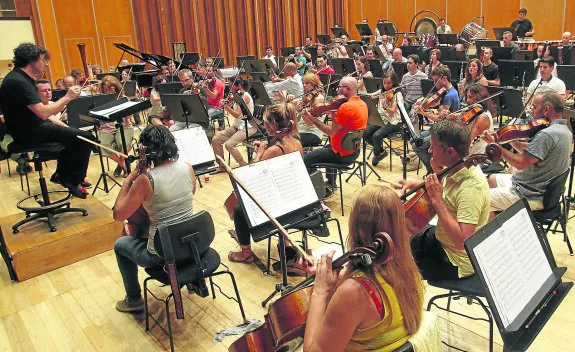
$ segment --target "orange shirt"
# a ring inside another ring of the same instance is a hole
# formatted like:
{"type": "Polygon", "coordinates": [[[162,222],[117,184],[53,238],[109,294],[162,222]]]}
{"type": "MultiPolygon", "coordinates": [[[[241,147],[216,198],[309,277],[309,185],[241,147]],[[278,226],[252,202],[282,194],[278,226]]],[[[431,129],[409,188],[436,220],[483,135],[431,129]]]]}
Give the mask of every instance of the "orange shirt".
{"type": "Polygon", "coordinates": [[[341,145],[343,138],[348,131],[365,129],[367,124],[368,116],[368,109],[366,104],[361,100],[359,96],[354,96],[347,102],[340,106],[332,122],[343,127],[340,131],[331,137],[331,149],[336,153],[345,156],[353,154],[353,151],[343,150],[341,145]]]}

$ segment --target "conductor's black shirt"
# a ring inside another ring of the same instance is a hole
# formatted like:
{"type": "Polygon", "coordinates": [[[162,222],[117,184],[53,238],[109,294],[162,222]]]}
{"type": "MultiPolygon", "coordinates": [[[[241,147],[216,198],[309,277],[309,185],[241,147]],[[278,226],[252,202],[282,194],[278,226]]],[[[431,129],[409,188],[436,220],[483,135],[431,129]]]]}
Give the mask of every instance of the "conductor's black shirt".
{"type": "Polygon", "coordinates": [[[0,87],[0,102],[8,132],[17,140],[25,139],[26,133],[30,129],[46,122],[34,114],[34,112],[28,108],[28,105],[42,103],[34,79],[25,72],[19,68],[16,68],[7,74],[0,87]]]}

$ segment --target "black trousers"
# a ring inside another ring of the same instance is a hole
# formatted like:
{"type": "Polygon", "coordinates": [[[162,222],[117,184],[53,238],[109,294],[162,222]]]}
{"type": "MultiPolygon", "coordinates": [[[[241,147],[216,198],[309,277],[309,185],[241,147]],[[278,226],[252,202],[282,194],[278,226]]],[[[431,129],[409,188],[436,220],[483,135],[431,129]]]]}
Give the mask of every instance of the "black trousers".
{"type": "Polygon", "coordinates": [[[64,148],[58,157],[57,172],[61,181],[74,185],[78,185],[85,179],[92,147],[90,144],[77,138],[79,136],[94,140],[94,136],[89,132],[70,127],[63,127],[49,122],[48,121],[28,129],[21,134],[11,134],[17,144],[22,145],[32,145],[46,143],[59,143],[64,145],[64,148]]]}
{"type": "Polygon", "coordinates": [[[321,144],[321,138],[316,135],[312,133],[301,133],[300,136],[300,141],[302,145],[303,148],[317,146],[321,144]]]}
{"type": "MultiPolygon", "coordinates": [[[[352,154],[346,156],[342,156],[332,151],[330,143],[323,148],[320,148],[307,153],[303,156],[303,160],[305,165],[307,169],[310,174],[316,170],[312,165],[318,163],[336,163],[349,165],[353,163],[359,154],[359,150],[352,154]]],[[[332,187],[336,185],[336,175],[333,169],[328,168],[326,176],[328,180],[328,185],[332,187]]]]}
{"type": "Polygon", "coordinates": [[[458,279],[458,268],[450,262],[440,242],[436,239],[435,234],[436,226],[430,226],[412,238],[410,243],[413,256],[418,267],[422,275],[424,280],[451,280],[458,279]]]}
{"type": "Polygon", "coordinates": [[[391,135],[400,131],[402,127],[401,124],[394,125],[390,123],[383,126],[368,125],[365,130],[363,137],[367,143],[373,146],[373,150],[375,155],[380,155],[384,152],[383,145],[383,140],[387,137],[391,135]]]}

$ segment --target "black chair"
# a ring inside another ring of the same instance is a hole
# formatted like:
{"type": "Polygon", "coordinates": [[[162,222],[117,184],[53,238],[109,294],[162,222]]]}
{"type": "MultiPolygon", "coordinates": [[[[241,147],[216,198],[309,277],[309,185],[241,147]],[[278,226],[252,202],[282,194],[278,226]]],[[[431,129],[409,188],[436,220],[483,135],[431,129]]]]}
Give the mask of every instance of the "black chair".
{"type": "MultiPolygon", "coordinates": [[[[429,301],[427,307],[427,311],[431,310],[432,305],[441,310],[445,311],[470,319],[477,321],[486,321],[489,325],[489,351],[493,352],[493,328],[494,330],[493,318],[488,304],[484,303],[482,298],[485,298],[485,292],[478,276],[475,274],[467,277],[453,280],[428,280],[428,284],[434,287],[441,288],[449,291],[449,293],[437,295],[433,296],[429,301]],[[470,316],[457,311],[451,310],[451,299],[457,300],[461,298],[466,298],[468,306],[476,302],[484,311],[488,318],[483,318],[470,316]],[[446,307],[439,306],[435,301],[444,298],[448,299],[446,307]]],[[[449,346],[444,342],[447,346],[454,348],[453,346],[449,346]]]]}
{"type": "MultiPolygon", "coordinates": [[[[10,176],[11,178],[10,162],[9,163],[10,158],[10,154],[5,152],[1,149],[0,150],[0,161],[6,160],[7,164],[9,178],[10,176]]],[[[7,131],[6,130],[5,123],[0,121],[0,141],[2,141],[3,140],[5,136],[7,131]]],[[[0,175],[1,173],[1,166],[0,168],[0,175]]]]}
{"type": "MultiPolygon", "coordinates": [[[[144,269],[150,276],[144,280],[144,296],[146,320],[146,331],[150,332],[149,317],[155,322],[169,338],[171,351],[174,351],[173,337],[171,323],[169,302],[173,298],[177,313],[179,307],[183,306],[180,291],[183,286],[187,286],[189,291],[195,293],[201,297],[210,296],[205,280],[209,280],[213,299],[215,299],[214,285],[227,298],[237,302],[242,316],[242,321],[246,320],[244,311],[240,296],[233,273],[229,271],[228,267],[221,263],[219,254],[209,246],[215,238],[214,224],[211,215],[205,211],[200,211],[187,221],[168,226],[163,225],[159,226],[154,239],[154,246],[159,256],[165,258],[166,263],[163,267],[149,268],[144,269]],[[166,318],[168,327],[167,331],[149,311],[148,306],[148,293],[152,295],[156,300],[164,303],[166,311],[166,318]],[[218,285],[213,283],[212,277],[224,274],[229,275],[235,292],[235,297],[231,297],[225,294],[218,285]],[[147,288],[149,280],[155,280],[165,285],[171,285],[173,291],[164,299],[160,299],[147,288]],[[216,271],[221,265],[225,266],[225,270],[216,271]],[[173,276],[169,274],[172,268],[173,276]]],[[[176,315],[178,319],[183,319],[183,307],[181,316],[176,315]]]]}
{"type": "Polygon", "coordinates": [[[555,177],[547,187],[543,200],[543,209],[541,210],[533,211],[533,215],[546,236],[548,232],[554,233],[558,232],[564,235],[564,242],[566,242],[570,255],[573,256],[574,254],[567,232],[567,209],[568,205],[564,195],[566,182],[569,175],[569,169],[558,176],[555,177]],[[561,225],[561,230],[557,230],[558,225],[561,225]],[[551,229],[554,223],[556,225],[551,229]]]}
{"type": "MultiPolygon", "coordinates": [[[[342,188],[342,173],[352,171],[356,165],[356,160],[359,155],[362,138],[364,131],[362,128],[362,130],[348,131],[343,138],[342,145],[343,150],[350,151],[354,151],[354,161],[348,164],[340,163],[317,163],[312,165],[313,168],[326,168],[326,174],[333,174],[338,176],[339,182],[339,189],[341,206],[342,216],[344,215],[343,195],[342,188]]],[[[362,168],[359,168],[359,177],[363,184],[364,180],[362,168]]]]}
{"type": "Polygon", "coordinates": [[[12,226],[13,232],[18,234],[20,226],[35,220],[43,218],[47,219],[50,231],[54,232],[57,230],[55,222],[55,215],[64,213],[79,212],[84,216],[88,215],[87,210],[82,208],[70,208],[70,202],[72,195],[67,191],[48,191],[46,181],[43,174],[43,162],[54,159],[55,155],[59,154],[64,147],[58,143],[48,143],[36,145],[20,145],[14,142],[9,145],[9,153],[28,155],[30,152],[34,156],[30,159],[26,157],[26,162],[32,162],[39,175],[39,182],[41,193],[37,194],[31,195],[18,202],[17,207],[26,212],[26,218],[12,226]],[[60,194],[64,196],[56,201],[50,199],[50,194],[60,194]],[[32,198],[38,205],[30,206],[28,204],[32,198]]]}

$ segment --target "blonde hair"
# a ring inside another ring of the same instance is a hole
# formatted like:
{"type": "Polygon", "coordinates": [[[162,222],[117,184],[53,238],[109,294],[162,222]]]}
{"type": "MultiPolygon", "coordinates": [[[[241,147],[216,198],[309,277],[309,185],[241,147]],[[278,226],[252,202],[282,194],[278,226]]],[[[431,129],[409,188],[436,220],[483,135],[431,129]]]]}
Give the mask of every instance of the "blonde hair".
{"type": "Polygon", "coordinates": [[[101,88],[102,95],[103,94],[108,94],[112,93],[108,90],[112,88],[113,88],[115,94],[119,94],[122,90],[123,89],[122,85],[116,77],[109,75],[102,77],[101,88]]]}
{"type": "Polygon", "coordinates": [[[376,185],[367,185],[358,191],[354,198],[349,223],[348,248],[364,247],[373,244],[373,235],[379,232],[385,232],[390,235],[394,243],[395,249],[392,260],[384,264],[377,262],[367,269],[356,267],[352,269],[362,270],[373,282],[377,282],[376,274],[380,276],[394,289],[404,320],[404,326],[409,334],[413,334],[418,330],[422,320],[423,298],[423,285],[419,270],[411,254],[410,237],[407,227],[405,214],[401,200],[394,191],[387,187],[376,185]]]}
{"type": "Polygon", "coordinates": [[[264,120],[271,122],[273,121],[277,126],[278,130],[276,133],[277,137],[281,139],[284,135],[288,135],[298,130],[296,129],[297,123],[296,110],[294,105],[290,103],[285,102],[283,103],[279,103],[268,106],[264,113],[264,120]]]}

